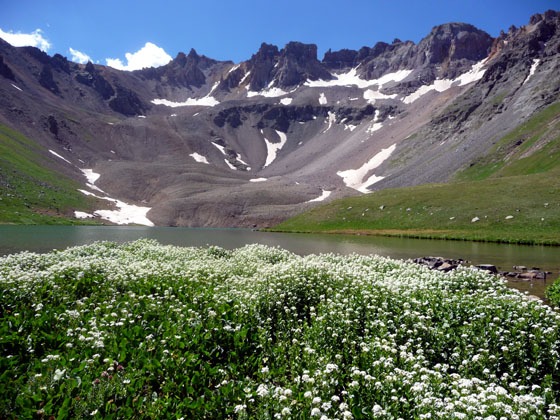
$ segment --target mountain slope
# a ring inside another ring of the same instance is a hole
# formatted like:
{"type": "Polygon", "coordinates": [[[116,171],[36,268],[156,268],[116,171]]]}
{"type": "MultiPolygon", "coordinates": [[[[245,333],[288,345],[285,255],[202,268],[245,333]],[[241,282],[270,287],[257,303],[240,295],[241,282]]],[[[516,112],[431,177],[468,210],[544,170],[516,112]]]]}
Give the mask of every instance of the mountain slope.
{"type": "MultiPolygon", "coordinates": [[[[358,195],[374,190],[469,178],[468,173],[502,155],[497,150],[499,139],[535,114],[558,101],[560,34],[559,13],[551,11],[533,16],[527,26],[512,29],[495,39],[471,25],[456,22],[437,26],[419,43],[398,40],[354,50],[329,51],[319,61],[316,46],[292,41],[282,49],[265,43],[249,60],[239,63],[213,60],[192,50],[161,67],[127,72],[93,64],[77,65],[56,54],[53,58],[33,48],[14,48],[0,40],[0,122],[34,140],[44,152],[50,150],[60,157],[49,163],[83,185],[84,190],[101,197],[100,192],[147,213],[137,220],[163,225],[198,226],[269,226],[333,198],[358,195]],[[93,185],[83,173],[99,174],[93,185]]],[[[509,156],[515,161],[543,151],[545,141],[532,140],[537,146],[509,156]]]]}
{"type": "Polygon", "coordinates": [[[0,198],[0,219],[5,223],[45,224],[58,223],[68,223],[68,219],[73,217],[75,208],[93,209],[100,204],[76,191],[80,184],[50,168],[49,159],[42,155],[39,147],[30,140],[0,124],[0,187],[2,191],[0,198]]]}
{"type": "Polygon", "coordinates": [[[444,184],[429,184],[400,188],[379,190],[364,196],[337,200],[296,216],[274,227],[275,231],[302,232],[337,232],[430,238],[460,239],[515,243],[560,245],[560,121],[559,116],[560,104],[554,103],[537,113],[526,122],[505,135],[496,143],[491,152],[457,173],[454,181],[444,184]]]}

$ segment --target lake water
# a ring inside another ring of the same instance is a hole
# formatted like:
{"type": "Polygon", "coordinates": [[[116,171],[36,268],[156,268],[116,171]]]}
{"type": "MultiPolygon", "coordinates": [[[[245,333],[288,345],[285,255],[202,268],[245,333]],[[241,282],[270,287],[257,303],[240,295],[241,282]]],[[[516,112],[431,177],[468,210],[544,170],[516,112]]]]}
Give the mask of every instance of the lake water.
{"type": "Polygon", "coordinates": [[[237,248],[253,242],[273,246],[279,246],[300,255],[313,253],[364,254],[376,254],[401,259],[411,259],[423,256],[438,256],[455,259],[462,258],[474,264],[492,264],[505,271],[511,270],[514,265],[523,265],[529,268],[535,267],[554,273],[546,280],[520,281],[509,281],[513,287],[542,297],[546,286],[559,276],[560,266],[560,247],[528,246],[452,241],[346,235],[269,233],[240,229],[202,229],[159,227],[77,226],[26,226],[0,225],[0,256],[25,250],[36,252],[44,252],[104,240],[119,242],[125,242],[145,238],[154,239],[161,243],[182,246],[199,246],[214,245],[229,249],[237,248]]]}

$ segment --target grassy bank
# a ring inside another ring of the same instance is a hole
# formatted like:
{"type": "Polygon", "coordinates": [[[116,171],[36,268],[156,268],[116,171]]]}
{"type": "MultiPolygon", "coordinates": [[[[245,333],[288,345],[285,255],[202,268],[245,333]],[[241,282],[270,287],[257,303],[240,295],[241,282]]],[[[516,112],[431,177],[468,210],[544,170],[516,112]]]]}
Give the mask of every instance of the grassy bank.
{"type": "Polygon", "coordinates": [[[481,180],[490,178],[537,174],[549,173],[551,177],[556,176],[560,173],[560,103],[556,103],[539,112],[526,122],[499,139],[487,155],[475,161],[465,170],[457,174],[457,180],[464,181],[481,180]]]}
{"type": "Polygon", "coordinates": [[[92,199],[85,196],[76,190],[82,186],[76,182],[49,168],[49,162],[37,144],[19,133],[0,124],[0,223],[35,224],[67,224],[76,222],[73,218],[73,210],[94,208],[92,199]]]}
{"type": "Polygon", "coordinates": [[[198,418],[271,419],[436,418],[558,418],[560,397],[559,346],[560,316],[549,307],[526,298],[489,274],[465,267],[450,273],[435,272],[413,264],[374,256],[296,255],[280,249],[254,245],[231,251],[215,247],[185,248],[162,246],[149,240],[126,244],[98,243],[43,255],[24,253],[0,258],[0,390],[0,417],[9,419],[52,418],[135,418],[158,419],[198,418]]]}
{"type": "Polygon", "coordinates": [[[435,185],[425,185],[416,187],[378,191],[364,196],[341,199],[317,208],[293,218],[275,227],[274,230],[297,232],[337,232],[421,237],[518,243],[560,245],[560,176],[547,173],[540,174],[435,185]]]}

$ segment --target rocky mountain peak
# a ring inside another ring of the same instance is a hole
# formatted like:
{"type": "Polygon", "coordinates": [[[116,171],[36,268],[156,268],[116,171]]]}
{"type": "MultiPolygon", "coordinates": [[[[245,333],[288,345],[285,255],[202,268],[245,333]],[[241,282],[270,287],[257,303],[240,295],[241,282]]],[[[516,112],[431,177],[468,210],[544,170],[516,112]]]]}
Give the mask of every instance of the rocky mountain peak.
{"type": "Polygon", "coordinates": [[[92,62],[88,61],[84,68],[84,71],[78,71],[75,77],[76,81],[84,85],[88,86],[93,87],[96,92],[100,94],[102,98],[106,100],[111,98],[115,93],[114,89],[111,85],[96,69],[92,62]]]}
{"type": "Polygon", "coordinates": [[[387,73],[404,69],[410,69],[414,68],[414,63],[416,56],[416,46],[412,41],[400,42],[397,41],[392,44],[381,42],[376,43],[372,48],[366,47],[361,48],[357,58],[359,62],[359,72],[361,77],[369,80],[378,78],[387,73]]]}
{"type": "Polygon", "coordinates": [[[199,55],[193,47],[188,54],[181,52],[170,62],[164,66],[156,68],[145,69],[137,71],[137,73],[148,79],[154,79],[160,81],[165,81],[172,86],[189,88],[194,87],[199,88],[206,83],[206,78],[204,71],[218,63],[218,62],[203,55],[199,55]]]}
{"type": "Polygon", "coordinates": [[[298,62],[315,61],[317,60],[317,45],[313,44],[306,44],[299,42],[292,41],[287,44],[286,45],[281,52],[282,56],[292,58],[298,62]]]}
{"type": "Polygon", "coordinates": [[[268,44],[263,42],[260,47],[256,54],[253,55],[249,61],[253,63],[256,63],[264,61],[274,61],[279,54],[279,50],[276,45],[268,44]]]}
{"type": "Polygon", "coordinates": [[[417,47],[415,67],[421,67],[429,65],[437,65],[441,66],[436,77],[443,78],[454,78],[465,71],[476,62],[481,60],[487,57],[493,43],[493,38],[487,33],[469,24],[463,23],[448,23],[434,27],[429,35],[419,42],[417,47]]]}
{"type": "Polygon", "coordinates": [[[543,21],[552,21],[557,20],[560,15],[560,12],[552,10],[548,10],[544,12],[545,13],[532,15],[529,22],[529,25],[535,25],[543,21]]]}
{"type": "Polygon", "coordinates": [[[506,54],[506,58],[511,59],[515,58],[534,59],[544,55],[552,55],[557,53],[560,46],[560,12],[549,10],[542,14],[536,14],[531,16],[529,24],[518,28],[514,26],[510,27],[507,33],[502,31],[498,37],[494,40],[494,44],[492,50],[492,56],[504,50],[506,54]]]}
{"type": "MultiPolygon", "coordinates": [[[[542,14],[537,14],[532,16],[528,25],[518,28],[514,26],[510,27],[507,33],[501,33],[494,43],[491,55],[494,59],[484,75],[483,82],[488,86],[487,95],[504,90],[512,83],[523,85],[528,78],[537,71],[541,64],[549,60],[554,64],[557,58],[549,59],[551,57],[557,57],[560,47],[560,12],[548,11],[542,14]]],[[[541,84],[542,93],[538,99],[543,105],[547,105],[558,99],[559,89],[553,77],[541,84]]],[[[558,64],[551,65],[557,72],[558,64]]],[[[504,101],[502,107],[507,105],[504,101]]]]}
{"type": "MultiPolygon", "coordinates": [[[[525,27],[512,27],[495,39],[469,24],[454,23],[437,26],[419,43],[397,39],[356,49],[328,50],[320,61],[316,45],[290,41],[282,48],[264,42],[249,60],[238,63],[211,60],[193,49],[178,54],[168,65],[129,72],[90,63],[84,65],[72,63],[60,55],[50,57],[36,48],[16,48],[0,40],[0,121],[34,139],[47,150],[56,151],[64,160],[49,156],[64,171],[68,171],[70,161],[101,174],[99,187],[116,197],[152,207],[148,217],[157,225],[202,225],[263,226],[308,207],[332,192],[331,198],[369,190],[446,181],[458,171],[492,152],[493,144],[539,110],[558,101],[560,89],[558,55],[560,51],[560,13],[551,11],[533,16],[525,27]],[[371,169],[370,163],[389,152],[388,162],[371,169]]],[[[74,170],[77,181],[85,182],[81,173],[74,170]]]]}
{"type": "Polygon", "coordinates": [[[192,60],[199,60],[200,58],[200,57],[194,48],[191,48],[190,52],[189,50],[188,58],[192,60]]]}
{"type": "Polygon", "coordinates": [[[300,42],[289,42],[280,53],[279,64],[275,74],[275,86],[282,88],[290,88],[301,84],[308,80],[331,80],[332,76],[326,67],[317,58],[317,46],[314,44],[304,44],[300,42]]]}
{"type": "Polygon", "coordinates": [[[259,91],[267,87],[272,77],[271,76],[272,71],[277,62],[279,55],[279,51],[277,46],[265,43],[262,43],[257,53],[253,55],[247,63],[247,69],[250,73],[249,84],[250,90],[255,91],[259,91]]]}
{"type": "Polygon", "coordinates": [[[332,77],[326,66],[321,63],[317,58],[317,46],[313,44],[306,44],[299,42],[289,42],[280,52],[277,46],[263,43],[257,53],[253,55],[246,65],[248,73],[250,71],[249,82],[250,91],[260,91],[267,88],[276,87],[285,89],[300,85],[308,79],[315,80],[321,79],[330,80],[332,77]]]}
{"type": "Polygon", "coordinates": [[[356,65],[359,54],[358,51],[348,49],[344,49],[337,51],[333,52],[330,48],[325,54],[322,61],[325,66],[329,69],[335,71],[353,67],[356,65]]]}

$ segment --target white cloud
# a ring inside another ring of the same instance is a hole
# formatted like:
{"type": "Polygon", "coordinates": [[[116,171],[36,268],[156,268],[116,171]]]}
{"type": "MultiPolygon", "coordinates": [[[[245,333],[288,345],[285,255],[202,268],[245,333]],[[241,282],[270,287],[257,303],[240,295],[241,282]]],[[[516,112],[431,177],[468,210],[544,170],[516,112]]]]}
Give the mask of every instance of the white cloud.
{"type": "Polygon", "coordinates": [[[0,37],[13,46],[17,47],[28,46],[33,46],[38,48],[45,52],[49,50],[51,46],[50,42],[44,38],[40,29],[37,29],[30,34],[20,33],[6,32],[0,29],[0,37]]]}
{"type": "Polygon", "coordinates": [[[70,47],[69,51],[71,55],[71,61],[82,64],[86,64],[88,61],[92,61],[91,57],[84,53],[80,51],[74,49],[70,47]]]}
{"type": "Polygon", "coordinates": [[[121,70],[131,71],[149,67],[158,67],[169,63],[173,58],[160,47],[148,41],[140,50],[134,53],[126,53],[125,55],[127,62],[126,66],[119,58],[107,58],[106,62],[108,66],[121,70]]]}

